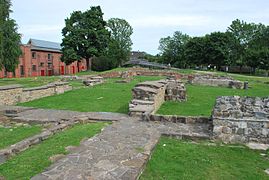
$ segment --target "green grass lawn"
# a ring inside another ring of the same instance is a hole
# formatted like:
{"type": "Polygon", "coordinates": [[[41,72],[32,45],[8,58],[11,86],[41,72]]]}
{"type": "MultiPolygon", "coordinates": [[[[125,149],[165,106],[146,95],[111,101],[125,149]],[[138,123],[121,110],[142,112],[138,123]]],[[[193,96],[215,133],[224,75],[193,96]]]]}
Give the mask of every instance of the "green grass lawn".
{"type": "Polygon", "coordinates": [[[8,146],[16,143],[24,139],[32,136],[41,132],[42,128],[43,127],[37,126],[17,126],[19,127],[13,126],[15,127],[8,128],[0,127],[0,149],[2,149],[8,146]]]}
{"type": "Polygon", "coordinates": [[[90,124],[80,124],[73,127],[69,129],[57,134],[46,140],[40,144],[36,145],[25,151],[13,157],[5,163],[0,166],[0,177],[2,176],[9,180],[27,180],[35,175],[44,171],[46,167],[48,167],[51,163],[49,159],[51,156],[59,154],[68,154],[64,147],[71,146],[78,146],[82,139],[91,137],[100,132],[100,130],[109,123],[92,123],[90,124]]]}
{"type": "Polygon", "coordinates": [[[254,151],[247,148],[240,148],[240,146],[230,147],[226,145],[222,146],[217,145],[215,146],[208,146],[206,142],[195,143],[162,137],[153,154],[152,157],[140,179],[143,180],[173,180],[184,179],[215,180],[219,179],[236,180],[240,179],[249,180],[268,180],[269,176],[263,171],[269,167],[269,161],[260,155],[260,151],[254,151]]]}
{"type": "Polygon", "coordinates": [[[49,76],[44,77],[40,77],[22,78],[6,78],[0,79],[0,86],[10,85],[15,84],[19,84],[23,86],[24,87],[35,87],[42,86],[48,84],[57,80],[59,80],[60,77],[54,76],[49,76]]]}
{"type": "Polygon", "coordinates": [[[215,103],[216,97],[221,96],[232,96],[236,95],[241,96],[257,96],[262,97],[269,96],[269,84],[266,84],[266,82],[269,82],[269,78],[253,77],[250,76],[234,75],[236,79],[243,81],[248,81],[250,88],[247,90],[241,90],[228,88],[218,87],[201,86],[195,85],[186,85],[187,91],[187,102],[165,102],[158,111],[157,114],[172,115],[196,116],[210,116],[212,110],[215,103]]]}
{"type": "Polygon", "coordinates": [[[143,81],[152,80],[158,80],[164,77],[147,77],[139,76],[134,78],[134,80],[129,83],[115,83],[116,79],[107,79],[106,83],[92,87],[75,90],[59,95],[48,97],[33,101],[25,103],[19,105],[34,107],[42,108],[57,109],[61,109],[78,111],[87,112],[109,112],[128,113],[128,104],[132,97],[131,89],[138,83],[143,81]]]}

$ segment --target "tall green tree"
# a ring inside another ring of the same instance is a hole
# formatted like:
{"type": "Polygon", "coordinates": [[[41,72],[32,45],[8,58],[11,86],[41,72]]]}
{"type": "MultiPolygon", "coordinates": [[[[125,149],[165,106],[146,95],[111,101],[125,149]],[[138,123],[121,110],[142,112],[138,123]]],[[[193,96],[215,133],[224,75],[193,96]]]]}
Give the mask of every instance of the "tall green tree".
{"type": "Polygon", "coordinates": [[[11,4],[10,0],[0,0],[0,69],[4,67],[6,71],[11,72],[15,72],[15,70],[19,62],[18,58],[21,54],[20,43],[21,45],[21,39],[20,35],[17,31],[17,25],[15,21],[16,20],[11,19],[9,15],[12,12],[10,8],[11,4]]]}
{"type": "Polygon", "coordinates": [[[176,31],[173,35],[173,37],[167,36],[169,37],[162,38],[160,39],[159,44],[159,49],[163,58],[163,63],[169,64],[167,63],[169,63],[174,66],[179,67],[181,68],[186,66],[186,64],[184,54],[185,47],[186,43],[190,40],[190,36],[181,32],[180,31],[176,31]]]}
{"type": "Polygon", "coordinates": [[[100,6],[95,6],[84,12],[78,11],[73,12],[70,17],[65,20],[65,26],[62,31],[63,39],[61,46],[62,46],[62,53],[63,51],[62,61],[69,64],[75,61],[78,61],[82,59],[86,59],[87,65],[87,69],[91,69],[91,59],[96,56],[102,56],[107,49],[110,36],[109,32],[106,28],[106,21],[103,20],[103,14],[100,6]]]}
{"type": "Polygon", "coordinates": [[[204,65],[208,65],[208,61],[206,55],[206,50],[207,42],[205,37],[192,37],[186,44],[184,54],[185,52],[186,64],[191,67],[196,66],[204,65]]]}
{"type": "Polygon", "coordinates": [[[111,39],[109,47],[109,56],[114,59],[115,59],[117,63],[116,64],[121,66],[125,62],[129,60],[131,49],[132,44],[131,36],[133,33],[133,29],[129,23],[126,20],[117,18],[112,18],[108,20],[108,24],[107,25],[111,33],[111,39]]]}
{"type": "Polygon", "coordinates": [[[234,42],[233,47],[234,45],[233,51],[233,55],[232,57],[235,62],[235,64],[242,66],[247,65],[247,61],[246,59],[249,54],[247,55],[250,51],[248,51],[249,46],[251,42],[255,39],[257,34],[258,34],[265,29],[265,26],[262,24],[247,23],[247,22],[246,22],[238,19],[234,20],[230,26],[229,26],[227,31],[231,33],[234,37],[236,39],[234,42]]]}
{"type": "Polygon", "coordinates": [[[232,33],[214,32],[210,34],[205,36],[207,42],[206,45],[206,51],[205,53],[208,64],[210,64],[215,66],[218,68],[221,66],[226,65],[230,65],[232,64],[231,57],[232,46],[233,38],[231,34],[232,33]]]}

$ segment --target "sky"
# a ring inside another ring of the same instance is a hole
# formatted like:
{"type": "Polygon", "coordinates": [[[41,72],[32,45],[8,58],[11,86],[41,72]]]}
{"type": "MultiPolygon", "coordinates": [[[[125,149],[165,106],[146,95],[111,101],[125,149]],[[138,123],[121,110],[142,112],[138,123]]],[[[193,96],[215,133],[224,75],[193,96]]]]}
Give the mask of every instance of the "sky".
{"type": "Polygon", "coordinates": [[[132,37],[133,45],[132,50],[137,51],[144,51],[148,53],[155,54],[159,53],[158,48],[160,38],[170,36],[176,31],[180,31],[191,36],[201,36],[216,31],[225,31],[232,21],[236,19],[244,20],[248,22],[261,23],[269,25],[269,0],[134,0],[64,0],[12,0],[13,5],[11,17],[16,20],[19,28],[18,30],[22,35],[22,42],[25,43],[31,38],[57,42],[61,42],[62,38],[61,31],[65,24],[64,20],[69,17],[72,12],[77,10],[84,11],[88,9],[92,6],[100,5],[104,14],[104,19],[107,20],[111,18],[122,18],[128,21],[134,30],[132,37]]]}

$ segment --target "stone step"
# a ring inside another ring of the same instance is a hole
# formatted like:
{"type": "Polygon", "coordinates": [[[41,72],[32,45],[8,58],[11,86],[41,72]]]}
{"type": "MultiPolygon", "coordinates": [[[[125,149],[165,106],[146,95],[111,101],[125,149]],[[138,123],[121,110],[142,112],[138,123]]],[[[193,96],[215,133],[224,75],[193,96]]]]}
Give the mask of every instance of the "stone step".
{"type": "Polygon", "coordinates": [[[154,105],[154,102],[153,101],[149,101],[143,100],[133,99],[131,102],[131,104],[138,105],[154,105]]]}
{"type": "Polygon", "coordinates": [[[130,107],[129,110],[131,112],[150,112],[154,111],[154,106],[150,105],[135,105],[134,107],[130,107]]]}

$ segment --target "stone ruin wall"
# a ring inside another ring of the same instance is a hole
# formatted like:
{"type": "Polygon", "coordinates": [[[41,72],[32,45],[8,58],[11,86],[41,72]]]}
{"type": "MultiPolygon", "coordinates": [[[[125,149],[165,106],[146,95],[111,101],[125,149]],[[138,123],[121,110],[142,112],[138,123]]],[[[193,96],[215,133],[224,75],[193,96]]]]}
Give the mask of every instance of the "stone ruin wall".
{"type": "Polygon", "coordinates": [[[13,105],[18,103],[21,96],[22,92],[23,89],[21,85],[11,85],[9,86],[0,86],[0,105],[13,105]]]}
{"type": "Polygon", "coordinates": [[[105,78],[119,78],[123,76],[123,73],[125,77],[127,73],[127,77],[140,76],[172,76],[176,78],[177,79],[187,79],[188,77],[187,75],[181,74],[173,71],[165,70],[153,70],[142,68],[133,68],[126,71],[110,72],[102,74],[99,75],[105,78]]]}
{"type": "Polygon", "coordinates": [[[241,81],[235,80],[233,78],[225,76],[217,76],[209,74],[205,74],[207,75],[194,75],[193,77],[189,76],[188,81],[189,79],[189,83],[199,85],[215,86],[224,87],[232,88],[237,89],[242,89],[244,88],[244,84],[241,81]]]}
{"type": "Polygon", "coordinates": [[[110,72],[99,75],[105,78],[121,78],[123,75],[128,77],[139,76],[163,76],[174,77],[174,79],[183,79],[188,80],[189,83],[194,84],[200,85],[215,86],[225,87],[237,89],[243,89],[244,87],[244,83],[240,81],[234,79],[230,77],[224,76],[219,76],[212,74],[200,74],[188,75],[179,73],[174,71],[166,70],[153,70],[142,68],[133,68],[126,71],[110,72]]]}
{"type": "Polygon", "coordinates": [[[164,102],[165,100],[184,101],[186,100],[186,90],[183,84],[175,80],[162,80],[158,81],[149,81],[137,84],[132,90],[133,98],[129,105],[129,114],[132,116],[141,116],[144,114],[153,114],[157,112],[157,111],[164,102]]]}
{"type": "Polygon", "coordinates": [[[269,97],[265,98],[253,97],[223,96],[225,97],[218,97],[214,108],[212,113],[213,127],[213,138],[229,143],[244,143],[251,142],[264,143],[269,144],[269,97]]]}
{"type": "Polygon", "coordinates": [[[49,85],[39,87],[31,88],[24,88],[20,85],[0,86],[0,105],[14,105],[18,103],[28,102],[33,100],[58,94],[61,94],[67,91],[72,90],[72,88],[68,83],[62,82],[56,82],[58,83],[47,84],[49,85]]]}

